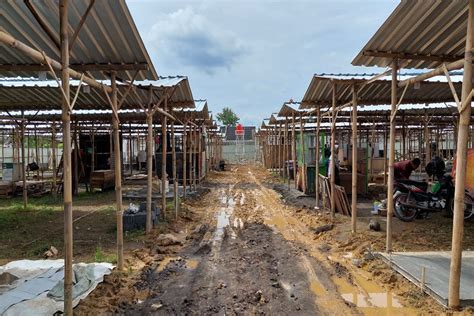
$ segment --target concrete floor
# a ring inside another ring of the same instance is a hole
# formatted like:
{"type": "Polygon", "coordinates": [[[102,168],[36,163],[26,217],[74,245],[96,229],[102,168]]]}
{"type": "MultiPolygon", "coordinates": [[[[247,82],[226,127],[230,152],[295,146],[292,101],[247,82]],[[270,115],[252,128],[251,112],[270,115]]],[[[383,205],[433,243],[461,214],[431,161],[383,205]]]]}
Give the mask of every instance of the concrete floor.
{"type": "MultiPolygon", "coordinates": [[[[448,290],[450,263],[450,252],[442,251],[436,252],[400,252],[389,254],[383,253],[379,253],[383,260],[392,265],[392,268],[416,285],[421,286],[422,274],[423,266],[425,269],[425,292],[432,296],[442,304],[447,306],[448,300],[448,290]]],[[[461,282],[461,306],[469,306],[474,304],[474,251],[463,251],[461,282]]]]}

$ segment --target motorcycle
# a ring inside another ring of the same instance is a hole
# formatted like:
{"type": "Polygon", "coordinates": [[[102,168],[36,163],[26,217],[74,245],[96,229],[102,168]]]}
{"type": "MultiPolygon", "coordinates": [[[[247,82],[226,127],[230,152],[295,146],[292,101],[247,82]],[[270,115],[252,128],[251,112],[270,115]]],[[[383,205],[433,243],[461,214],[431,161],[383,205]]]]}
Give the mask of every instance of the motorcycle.
{"type": "MultiPolygon", "coordinates": [[[[405,222],[410,222],[419,217],[427,217],[429,213],[438,212],[443,212],[447,215],[452,216],[454,208],[454,188],[453,179],[449,174],[440,178],[438,183],[433,187],[435,188],[432,192],[428,192],[428,183],[408,180],[400,180],[395,183],[394,204],[394,213],[396,217],[405,222]]],[[[472,197],[466,192],[464,198],[464,221],[474,218],[474,203],[472,197]]]]}

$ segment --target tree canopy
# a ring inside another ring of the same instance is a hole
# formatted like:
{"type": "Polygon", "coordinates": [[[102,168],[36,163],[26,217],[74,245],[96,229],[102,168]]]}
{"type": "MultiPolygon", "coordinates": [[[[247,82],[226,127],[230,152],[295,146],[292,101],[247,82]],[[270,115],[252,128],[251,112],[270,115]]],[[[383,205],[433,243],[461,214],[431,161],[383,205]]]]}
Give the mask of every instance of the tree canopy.
{"type": "Polygon", "coordinates": [[[230,107],[224,107],[221,113],[218,113],[216,117],[223,125],[228,126],[234,126],[238,123],[240,119],[233,111],[230,107]]]}

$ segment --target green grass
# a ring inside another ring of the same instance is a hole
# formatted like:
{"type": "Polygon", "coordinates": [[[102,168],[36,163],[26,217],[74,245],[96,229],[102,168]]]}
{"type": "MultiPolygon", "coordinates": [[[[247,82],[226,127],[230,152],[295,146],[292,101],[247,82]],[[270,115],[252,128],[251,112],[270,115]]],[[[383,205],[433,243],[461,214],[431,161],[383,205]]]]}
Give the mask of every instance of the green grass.
{"type": "Polygon", "coordinates": [[[101,245],[98,245],[94,254],[93,259],[94,262],[106,262],[114,264],[118,263],[117,262],[117,256],[114,254],[110,254],[108,255],[104,253],[102,248],[101,245]]]}

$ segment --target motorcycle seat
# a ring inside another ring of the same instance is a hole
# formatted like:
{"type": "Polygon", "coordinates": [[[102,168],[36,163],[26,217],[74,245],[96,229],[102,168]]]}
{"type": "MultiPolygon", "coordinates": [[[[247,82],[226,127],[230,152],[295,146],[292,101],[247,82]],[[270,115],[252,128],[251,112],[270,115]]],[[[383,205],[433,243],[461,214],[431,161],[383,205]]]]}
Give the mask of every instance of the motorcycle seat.
{"type": "Polygon", "coordinates": [[[420,189],[426,192],[428,188],[428,183],[424,181],[405,180],[404,180],[397,180],[397,182],[406,185],[411,185],[415,186],[420,189]]]}

